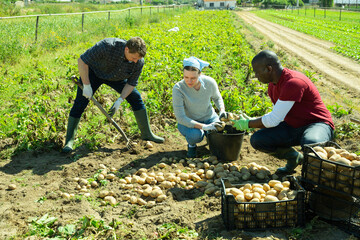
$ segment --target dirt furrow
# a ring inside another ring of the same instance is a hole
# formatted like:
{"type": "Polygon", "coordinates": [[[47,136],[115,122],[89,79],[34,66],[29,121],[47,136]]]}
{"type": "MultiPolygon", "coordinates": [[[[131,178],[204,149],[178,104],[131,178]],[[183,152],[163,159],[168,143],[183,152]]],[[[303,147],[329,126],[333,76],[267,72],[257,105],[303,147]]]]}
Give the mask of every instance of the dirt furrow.
{"type": "Polygon", "coordinates": [[[360,64],[352,60],[342,56],[332,51],[330,48],[333,44],[310,36],[285,27],[265,20],[257,16],[252,13],[243,11],[237,14],[246,22],[273,41],[273,42],[291,52],[319,72],[328,80],[330,80],[336,83],[340,82],[357,91],[360,91],[360,64]]]}

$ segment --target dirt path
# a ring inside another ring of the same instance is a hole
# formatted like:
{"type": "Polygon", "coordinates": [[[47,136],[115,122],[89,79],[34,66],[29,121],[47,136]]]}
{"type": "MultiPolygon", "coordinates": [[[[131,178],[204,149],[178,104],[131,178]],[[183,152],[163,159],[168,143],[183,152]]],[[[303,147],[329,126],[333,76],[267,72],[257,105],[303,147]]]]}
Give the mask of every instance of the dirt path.
{"type": "Polygon", "coordinates": [[[330,48],[334,46],[331,42],[324,41],[271,22],[265,20],[247,11],[242,11],[237,13],[243,20],[270,39],[276,44],[295,55],[308,65],[320,73],[324,78],[333,82],[334,83],[342,83],[351,89],[360,92],[360,64],[352,60],[342,56],[336,53],[330,48]]]}

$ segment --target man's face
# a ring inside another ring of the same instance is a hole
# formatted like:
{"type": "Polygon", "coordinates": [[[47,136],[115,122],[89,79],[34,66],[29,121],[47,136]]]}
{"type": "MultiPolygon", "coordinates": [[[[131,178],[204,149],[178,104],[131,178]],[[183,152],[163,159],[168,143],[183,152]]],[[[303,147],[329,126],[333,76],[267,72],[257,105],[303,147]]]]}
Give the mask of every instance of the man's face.
{"type": "Polygon", "coordinates": [[[125,57],[129,62],[133,62],[137,63],[138,59],[139,60],[143,58],[137,53],[130,53],[129,49],[126,46],[125,48],[125,57]]]}
{"type": "Polygon", "coordinates": [[[272,67],[271,66],[267,66],[261,63],[257,62],[253,63],[252,64],[253,70],[255,74],[255,77],[262,83],[266,84],[270,83],[272,79],[271,78],[272,67]]]}
{"type": "Polygon", "coordinates": [[[192,88],[196,86],[198,83],[199,73],[196,71],[189,71],[184,69],[183,74],[185,82],[186,83],[188,87],[192,88]]]}

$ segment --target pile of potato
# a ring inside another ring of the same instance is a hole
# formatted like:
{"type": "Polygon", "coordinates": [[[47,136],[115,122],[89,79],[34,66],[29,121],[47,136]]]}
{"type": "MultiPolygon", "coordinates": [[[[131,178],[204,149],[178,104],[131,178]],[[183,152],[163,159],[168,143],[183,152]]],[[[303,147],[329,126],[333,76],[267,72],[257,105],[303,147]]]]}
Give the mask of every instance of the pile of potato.
{"type": "Polygon", "coordinates": [[[350,153],[344,149],[339,149],[332,147],[323,147],[317,146],[313,148],[318,156],[322,159],[329,160],[327,161],[323,161],[315,157],[315,154],[311,152],[308,155],[308,165],[305,179],[333,188],[340,190],[346,193],[351,193],[355,196],[360,196],[360,156],[358,156],[354,153],[350,153]]]}
{"type": "Polygon", "coordinates": [[[270,227],[295,226],[297,217],[297,203],[298,199],[296,197],[299,191],[290,189],[290,181],[285,181],[271,180],[267,183],[262,184],[256,183],[252,184],[248,183],[238,188],[237,187],[225,188],[225,195],[233,195],[238,204],[235,204],[234,211],[235,223],[237,228],[263,228],[270,227]]]}
{"type": "MultiPolygon", "coordinates": [[[[221,186],[221,178],[226,178],[231,182],[237,183],[253,179],[267,181],[272,178],[277,178],[277,175],[272,175],[269,169],[264,166],[261,166],[253,162],[241,167],[236,163],[219,163],[215,155],[205,159],[195,159],[187,160],[183,159],[179,160],[164,158],[157,165],[150,169],[142,168],[138,169],[129,169],[120,173],[121,177],[118,177],[119,173],[116,174],[116,168],[107,168],[104,164],[100,164],[96,180],[91,182],[86,179],[77,177],[73,179],[76,184],[75,189],[80,194],[90,198],[90,189],[99,187],[101,180],[109,180],[114,184],[118,184],[120,189],[124,190],[121,197],[111,191],[104,190],[100,192],[99,197],[103,199],[102,204],[109,203],[114,206],[119,200],[143,206],[151,207],[166,200],[167,198],[167,190],[174,187],[179,187],[188,190],[195,188],[201,189],[206,194],[210,195],[221,196],[220,188],[221,186]]],[[[67,199],[71,198],[70,194],[61,193],[61,196],[67,199]]]]}

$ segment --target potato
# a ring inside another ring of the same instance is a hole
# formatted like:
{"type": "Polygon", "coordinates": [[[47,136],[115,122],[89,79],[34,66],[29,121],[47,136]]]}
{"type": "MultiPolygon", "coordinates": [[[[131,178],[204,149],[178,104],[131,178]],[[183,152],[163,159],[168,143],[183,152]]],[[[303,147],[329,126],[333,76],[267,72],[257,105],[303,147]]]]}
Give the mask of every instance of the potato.
{"type": "Polygon", "coordinates": [[[240,194],[243,195],[245,194],[239,189],[235,188],[230,188],[230,191],[229,192],[235,196],[235,197],[240,194]]]}
{"type": "Polygon", "coordinates": [[[272,189],[266,192],[267,197],[268,195],[277,196],[278,192],[274,189],[272,189]]]}
{"type": "Polygon", "coordinates": [[[111,174],[109,174],[105,177],[109,180],[112,180],[116,178],[115,174],[110,173],[111,174]]]}
{"type": "Polygon", "coordinates": [[[122,200],[125,201],[129,200],[131,196],[128,194],[126,194],[122,196],[122,200]]]}
{"type": "Polygon", "coordinates": [[[338,154],[343,153],[341,152],[346,152],[346,150],[344,149],[335,149],[334,151],[338,154]]]}
{"type": "Polygon", "coordinates": [[[224,130],[226,124],[225,123],[222,119],[219,123],[220,126],[216,125],[215,128],[216,126],[217,131],[221,131],[224,130]]]}
{"type": "Polygon", "coordinates": [[[207,170],[205,174],[205,175],[207,179],[211,179],[214,178],[215,174],[214,171],[210,170],[207,170]]]}
{"type": "Polygon", "coordinates": [[[265,179],[266,176],[264,172],[261,171],[257,173],[256,176],[257,178],[261,180],[265,179]]]}
{"type": "Polygon", "coordinates": [[[280,183],[280,184],[282,183],[278,180],[270,180],[268,184],[270,187],[274,187],[275,185],[276,184],[280,183]]]}
{"type": "Polygon", "coordinates": [[[138,198],[134,196],[131,196],[129,200],[131,204],[136,204],[138,200],[138,198]]]}
{"type": "Polygon", "coordinates": [[[218,190],[218,187],[214,186],[215,187],[206,188],[204,192],[204,193],[209,195],[213,193],[217,190],[218,190]]]}
{"type": "Polygon", "coordinates": [[[279,201],[279,200],[276,196],[270,195],[268,195],[264,198],[264,202],[272,202],[279,201]]]}
{"type": "Polygon", "coordinates": [[[256,192],[260,194],[265,194],[266,192],[263,188],[257,187],[252,189],[255,194],[256,192]]]}
{"type": "Polygon", "coordinates": [[[279,191],[283,190],[284,186],[280,183],[278,183],[273,186],[276,191],[281,192],[279,191]]]}
{"type": "Polygon", "coordinates": [[[251,175],[251,173],[249,172],[245,173],[242,175],[242,180],[246,181],[250,179],[251,175]]]}
{"type": "Polygon", "coordinates": [[[102,198],[103,198],[109,195],[109,191],[107,190],[102,190],[101,192],[100,190],[99,197],[102,198]]]}
{"type": "Polygon", "coordinates": [[[290,182],[288,181],[283,181],[282,184],[285,188],[290,188],[290,182]]]}
{"type": "Polygon", "coordinates": [[[245,199],[249,201],[252,199],[254,194],[252,193],[247,193],[245,194],[244,195],[245,199]]]}
{"type": "Polygon", "coordinates": [[[240,194],[236,196],[235,199],[237,202],[246,202],[244,193],[243,195],[240,194]]]}
{"type": "Polygon", "coordinates": [[[104,197],[104,200],[109,203],[111,204],[109,205],[113,205],[112,206],[116,204],[117,203],[116,199],[112,196],[108,196],[104,197]]]}
{"type": "Polygon", "coordinates": [[[256,192],[254,192],[253,195],[252,199],[256,198],[260,200],[261,198],[261,197],[260,193],[256,192]]]}
{"type": "Polygon", "coordinates": [[[156,198],[164,193],[162,191],[161,189],[156,189],[150,192],[150,195],[152,198],[156,198]]]}
{"type": "Polygon", "coordinates": [[[318,154],[320,158],[324,159],[328,159],[327,155],[328,154],[320,151],[315,153],[317,153],[317,156],[318,154]]]}
{"type": "Polygon", "coordinates": [[[312,148],[317,152],[322,152],[326,157],[327,155],[327,151],[323,148],[319,146],[316,146],[312,148]]]}
{"type": "Polygon", "coordinates": [[[330,151],[334,151],[335,152],[334,150],[337,148],[334,147],[324,147],[324,150],[329,154],[330,151]]]}
{"type": "Polygon", "coordinates": [[[269,184],[265,183],[264,185],[263,183],[263,188],[265,192],[266,190],[266,192],[270,190],[271,188],[269,184]]]}
{"type": "Polygon", "coordinates": [[[162,202],[166,200],[167,196],[163,194],[161,195],[160,195],[156,198],[156,202],[162,202]]]}
{"type": "Polygon", "coordinates": [[[137,199],[137,204],[140,204],[138,205],[143,206],[147,204],[147,203],[144,199],[140,198],[137,199]]]}

